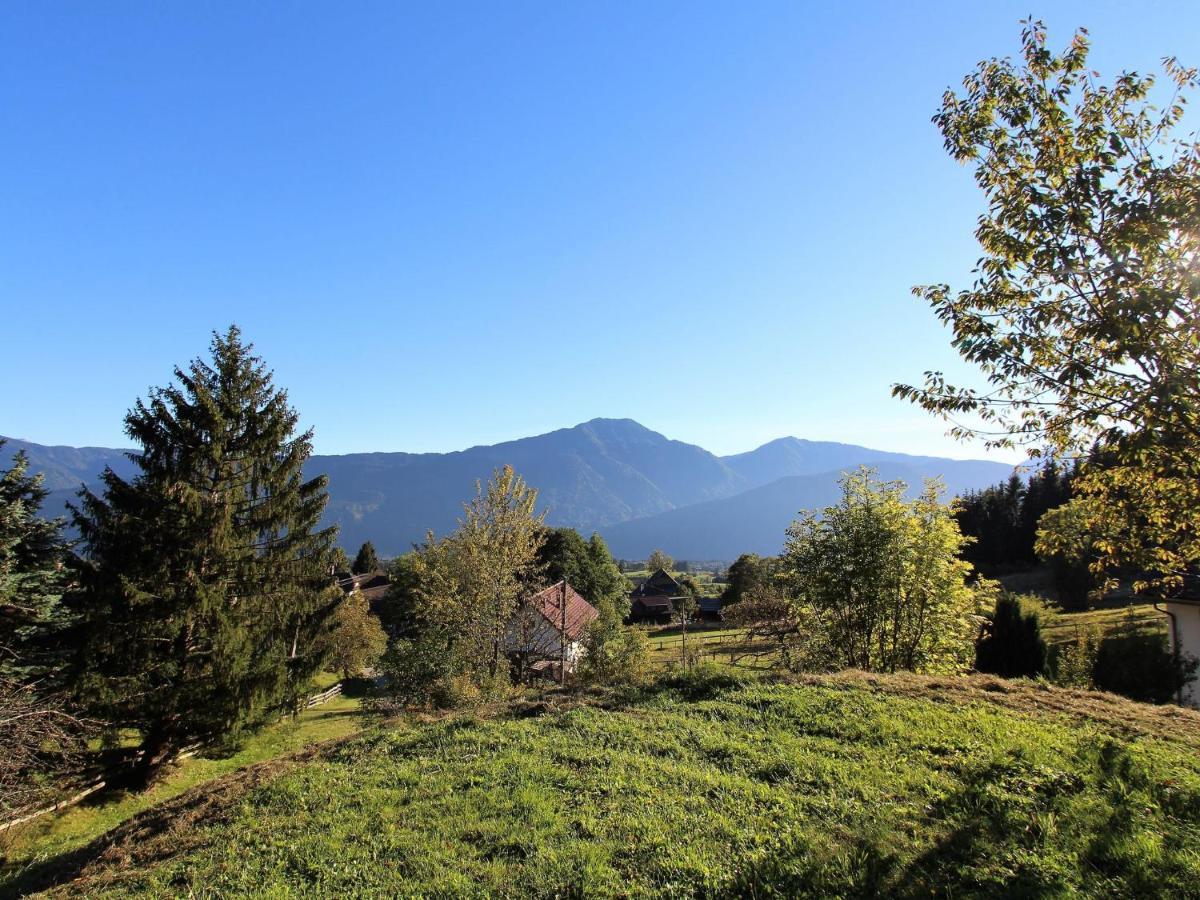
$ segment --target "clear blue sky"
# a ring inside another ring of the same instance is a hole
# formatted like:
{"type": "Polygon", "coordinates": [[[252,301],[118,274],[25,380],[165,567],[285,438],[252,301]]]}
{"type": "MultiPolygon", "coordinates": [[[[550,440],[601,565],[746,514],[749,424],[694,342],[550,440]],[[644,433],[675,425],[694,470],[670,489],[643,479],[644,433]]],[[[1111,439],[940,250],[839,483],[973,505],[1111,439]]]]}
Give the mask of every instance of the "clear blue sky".
{"type": "MultiPolygon", "coordinates": [[[[943,94],[983,57],[1014,53],[1028,2],[922,4],[546,3],[527,4],[7,3],[0,12],[0,349],[0,432],[46,443],[125,445],[120,418],[136,397],[168,380],[172,366],[205,351],[210,331],[236,320],[274,368],[323,452],[455,449],[550,430],[598,416],[627,417],[718,452],[737,452],[784,434],[959,456],[980,454],[943,436],[942,424],[889,396],[889,385],[933,367],[961,373],[941,326],[908,292],[914,282],[963,280],[977,255],[971,233],[981,201],[968,172],[948,159],[930,119],[943,94]]],[[[1092,30],[1095,68],[1151,70],[1165,53],[1200,64],[1200,2],[1042,3],[1055,45],[1081,24],[1092,30]]]]}

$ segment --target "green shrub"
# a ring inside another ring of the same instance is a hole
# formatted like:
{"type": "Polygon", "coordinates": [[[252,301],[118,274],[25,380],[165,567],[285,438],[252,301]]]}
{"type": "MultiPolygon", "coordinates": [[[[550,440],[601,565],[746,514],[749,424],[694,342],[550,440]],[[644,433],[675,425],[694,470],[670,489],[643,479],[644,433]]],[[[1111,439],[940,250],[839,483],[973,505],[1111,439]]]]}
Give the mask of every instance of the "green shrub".
{"type": "Polygon", "coordinates": [[[976,671],[996,674],[1006,678],[1035,677],[1046,673],[1048,654],[1046,642],[1042,636],[1038,612],[1027,608],[1019,597],[1009,594],[1002,594],[997,599],[986,633],[976,642],[976,671]]]}
{"type": "Polygon", "coordinates": [[[1053,660],[1053,681],[1060,686],[1089,690],[1094,688],[1093,676],[1100,639],[1098,630],[1093,628],[1079,630],[1073,642],[1059,646],[1053,660]]]}
{"type": "Polygon", "coordinates": [[[618,683],[639,684],[646,680],[650,671],[650,645],[644,630],[636,627],[625,627],[601,618],[590,628],[584,638],[585,652],[580,668],[581,680],[593,684],[611,684],[618,683]]]}
{"type": "Polygon", "coordinates": [[[1098,645],[1093,674],[1095,688],[1120,694],[1142,702],[1165,703],[1174,701],[1183,685],[1195,677],[1196,661],[1182,659],[1170,649],[1166,634],[1140,632],[1128,621],[1120,631],[1107,635],[1098,645]]]}

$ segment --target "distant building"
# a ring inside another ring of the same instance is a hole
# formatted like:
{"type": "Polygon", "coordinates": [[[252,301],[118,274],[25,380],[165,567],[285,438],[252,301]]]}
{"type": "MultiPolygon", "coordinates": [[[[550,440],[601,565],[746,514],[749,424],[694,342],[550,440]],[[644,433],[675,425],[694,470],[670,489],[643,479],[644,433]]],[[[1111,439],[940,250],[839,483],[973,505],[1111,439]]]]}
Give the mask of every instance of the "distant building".
{"type": "Polygon", "coordinates": [[[390,587],[390,578],[386,572],[377,570],[368,573],[356,574],[345,572],[333,573],[337,585],[348,595],[358,590],[365,597],[372,612],[379,613],[378,606],[387,594],[390,587]]]}
{"type": "Polygon", "coordinates": [[[719,596],[715,597],[702,596],[697,598],[697,606],[694,618],[706,621],[720,621],[723,619],[722,610],[722,600],[719,596]]]}
{"type": "Polygon", "coordinates": [[[583,640],[587,626],[598,618],[599,612],[566,582],[562,580],[529,597],[521,606],[508,628],[506,636],[506,651],[513,664],[518,681],[534,676],[558,680],[562,675],[574,672],[584,652],[583,640]]]}
{"type": "Polygon", "coordinates": [[[685,589],[667,572],[661,567],[641,583],[630,593],[630,620],[634,622],[650,622],[665,624],[670,622],[674,613],[674,601],[685,594],[685,589]]]}

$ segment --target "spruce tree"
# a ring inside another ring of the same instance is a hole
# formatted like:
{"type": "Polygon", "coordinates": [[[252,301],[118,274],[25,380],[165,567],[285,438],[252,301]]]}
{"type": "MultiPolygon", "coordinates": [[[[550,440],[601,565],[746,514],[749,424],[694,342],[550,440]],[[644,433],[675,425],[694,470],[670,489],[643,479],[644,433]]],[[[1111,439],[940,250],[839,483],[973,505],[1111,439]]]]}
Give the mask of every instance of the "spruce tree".
{"type": "MultiPolygon", "coordinates": [[[[68,622],[61,600],[64,580],[62,566],[66,548],[61,536],[62,520],[45,520],[38,515],[46,496],[42,475],[29,474],[27,457],[23,451],[14,455],[10,468],[0,472],[0,678],[20,680],[37,679],[44,690],[55,679],[61,666],[59,656],[65,645],[63,638],[68,622]]],[[[0,452],[6,443],[0,439],[0,452]]]]}
{"type": "Polygon", "coordinates": [[[332,549],[330,567],[332,573],[345,573],[351,571],[351,562],[343,549],[339,546],[336,546],[332,549]]]}
{"type": "Polygon", "coordinates": [[[197,359],[185,370],[176,367],[174,383],[137,402],[125,419],[126,432],[141,449],[129,454],[139,471],[129,482],[106,469],[102,497],[84,490],[74,515],[85,553],[76,560],[79,588],[73,599],[84,622],[85,641],[78,660],[77,692],[90,708],[112,726],[137,729],[143,741],[138,780],[149,782],[161,764],[193,741],[235,740],[246,730],[295,705],[323,661],[318,638],[342,596],[328,577],[333,530],[317,527],[326,502],[325,477],[305,480],[301,467],[311,452],[311,431],[296,435],[298,415],[234,325],[223,335],[213,334],[210,363],[197,359]]]}
{"type": "Polygon", "coordinates": [[[361,546],[351,567],[351,573],[356,574],[364,574],[379,570],[381,565],[372,541],[366,541],[361,546]]]}
{"type": "Polygon", "coordinates": [[[999,675],[1006,678],[1033,677],[1045,674],[1048,658],[1048,648],[1041,633],[1039,617],[1036,612],[1024,610],[1019,598],[1003,593],[997,600],[986,632],[976,644],[975,670],[999,675]]]}
{"type": "Polygon", "coordinates": [[[43,804],[58,791],[59,777],[73,770],[76,750],[82,749],[86,728],[64,704],[59,691],[65,655],[69,646],[69,618],[60,600],[64,582],[62,563],[66,548],[61,536],[62,520],[45,520],[38,515],[46,496],[42,476],[30,474],[24,452],[16,454],[8,470],[0,471],[0,820],[43,804]]]}

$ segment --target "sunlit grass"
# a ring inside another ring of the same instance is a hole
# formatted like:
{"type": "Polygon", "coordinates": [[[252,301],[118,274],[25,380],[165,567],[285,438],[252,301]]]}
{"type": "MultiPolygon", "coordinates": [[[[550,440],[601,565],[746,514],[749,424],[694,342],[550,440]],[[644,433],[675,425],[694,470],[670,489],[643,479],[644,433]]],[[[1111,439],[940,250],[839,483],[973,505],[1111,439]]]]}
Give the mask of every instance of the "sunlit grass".
{"type": "Polygon", "coordinates": [[[96,798],[58,813],[49,814],[13,830],[5,836],[9,844],[6,854],[10,863],[18,865],[32,860],[50,857],[79,847],[139,813],[207,781],[248,765],[279,757],[315,743],[345,736],[361,727],[358,698],[339,696],[323,705],[306,711],[295,719],[287,719],[250,737],[236,753],[222,757],[195,756],[181,761],[153,787],[141,793],[98,794],[96,798]]]}
{"type": "MultiPolygon", "coordinates": [[[[1035,706],[1019,711],[991,703],[979,686],[939,703],[939,685],[964,682],[907,677],[892,694],[887,677],[788,685],[725,677],[707,669],[636,695],[545,709],[543,713],[380,726],[221,805],[220,815],[123,846],[115,870],[94,869],[68,890],[104,896],[930,896],[1189,896],[1200,882],[1200,740],[1195,716],[1179,720],[1193,731],[1132,735],[1094,719],[1076,720],[1035,706]]],[[[1037,689],[1069,708],[1081,695],[1037,689]]]]}

